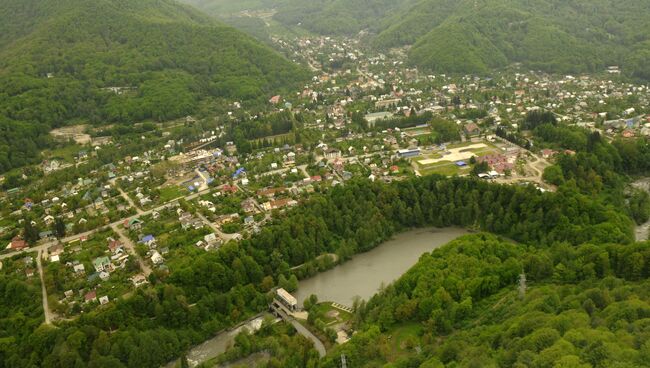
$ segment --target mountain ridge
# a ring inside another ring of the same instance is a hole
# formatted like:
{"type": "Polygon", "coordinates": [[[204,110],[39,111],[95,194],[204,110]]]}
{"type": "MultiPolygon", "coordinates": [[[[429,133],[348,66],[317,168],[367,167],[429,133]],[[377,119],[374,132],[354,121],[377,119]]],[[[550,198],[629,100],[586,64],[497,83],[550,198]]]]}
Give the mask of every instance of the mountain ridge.
{"type": "MultiPolygon", "coordinates": [[[[620,66],[624,76],[635,79],[650,80],[650,66],[644,61],[650,59],[650,3],[642,0],[596,0],[592,1],[574,0],[542,0],[534,2],[525,0],[406,0],[398,1],[372,0],[328,1],[254,0],[245,3],[249,10],[275,8],[274,20],[293,28],[297,25],[316,34],[354,36],[364,30],[370,32],[369,44],[380,50],[410,46],[409,56],[411,64],[432,72],[485,73],[490,69],[521,63],[530,68],[559,73],[601,72],[606,66],[615,65],[620,66]],[[463,57],[458,57],[453,53],[460,50],[463,57]]],[[[219,4],[224,5],[222,0],[184,0],[195,5],[213,9],[212,15],[219,16],[219,4]]]]}

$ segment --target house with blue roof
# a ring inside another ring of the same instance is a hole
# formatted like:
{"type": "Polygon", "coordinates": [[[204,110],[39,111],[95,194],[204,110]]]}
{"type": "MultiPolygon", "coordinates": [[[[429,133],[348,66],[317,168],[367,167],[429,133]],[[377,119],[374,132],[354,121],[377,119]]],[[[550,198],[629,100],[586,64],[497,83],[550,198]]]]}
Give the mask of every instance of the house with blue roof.
{"type": "Polygon", "coordinates": [[[152,235],[147,235],[141,238],[140,242],[150,247],[151,248],[156,246],[156,240],[154,236],[152,235]]]}

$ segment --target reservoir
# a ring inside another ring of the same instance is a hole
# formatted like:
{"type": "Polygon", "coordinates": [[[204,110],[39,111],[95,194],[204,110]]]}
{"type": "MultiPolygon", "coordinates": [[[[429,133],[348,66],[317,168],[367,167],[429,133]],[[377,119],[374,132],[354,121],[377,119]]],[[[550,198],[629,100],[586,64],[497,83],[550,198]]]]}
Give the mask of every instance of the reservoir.
{"type": "Polygon", "coordinates": [[[298,290],[293,293],[300,305],[309,295],[314,294],[318,296],[319,301],[331,301],[347,306],[352,306],[353,301],[356,296],[366,300],[376,293],[382,284],[387,285],[396,280],[416,263],[422,254],[429,252],[463,235],[468,234],[467,230],[459,228],[436,228],[431,227],[411,230],[397,235],[368,252],[355,255],[352,259],[330,270],[317,274],[310,278],[300,281],[298,290]]]}
{"type": "MultiPolygon", "coordinates": [[[[422,254],[429,252],[469,232],[460,228],[438,228],[431,227],[411,230],[397,235],[368,252],[355,255],[348,261],[328,271],[317,274],[310,278],[300,281],[298,290],[293,293],[301,306],[304,299],[312,294],[316,294],[320,301],[331,301],[347,306],[352,306],[353,299],[357,296],[367,300],[378,291],[382,284],[387,285],[396,280],[416,263],[422,254]]],[[[234,342],[234,338],[245,328],[252,332],[258,330],[261,326],[264,317],[258,317],[232,330],[223,332],[201,344],[196,346],[189,351],[187,357],[191,367],[198,365],[225,352],[234,342]]],[[[174,361],[166,367],[173,367],[174,361]]]]}

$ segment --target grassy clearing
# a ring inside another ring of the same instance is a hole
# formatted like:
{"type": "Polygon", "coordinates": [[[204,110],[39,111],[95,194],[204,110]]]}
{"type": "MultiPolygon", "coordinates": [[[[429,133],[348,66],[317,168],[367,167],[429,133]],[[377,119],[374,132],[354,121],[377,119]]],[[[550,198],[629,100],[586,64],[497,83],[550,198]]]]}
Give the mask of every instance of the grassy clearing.
{"type": "Polygon", "coordinates": [[[160,201],[161,203],[165,203],[172,200],[183,196],[184,192],[177,186],[168,186],[166,187],[160,188],[160,201]]]}
{"type": "Polygon", "coordinates": [[[467,173],[471,170],[469,166],[463,167],[459,167],[452,163],[447,161],[443,164],[432,166],[427,167],[419,170],[420,174],[424,176],[435,174],[450,176],[457,175],[462,175],[467,173]]]}
{"type": "Polygon", "coordinates": [[[389,361],[394,361],[402,356],[412,354],[414,350],[414,348],[420,344],[420,335],[422,332],[422,325],[415,323],[409,323],[405,324],[401,324],[394,327],[386,333],[390,342],[388,345],[392,348],[389,354],[389,361]]]}
{"type": "Polygon", "coordinates": [[[53,159],[62,160],[68,163],[73,163],[79,151],[84,150],[84,148],[76,144],[71,144],[63,147],[52,150],[47,150],[43,152],[43,155],[49,159],[53,159]]]}
{"type": "Polygon", "coordinates": [[[348,312],[339,309],[332,306],[332,303],[328,302],[320,303],[313,307],[310,313],[315,313],[320,316],[322,321],[327,325],[335,323],[347,322],[351,319],[352,315],[348,312]]]}

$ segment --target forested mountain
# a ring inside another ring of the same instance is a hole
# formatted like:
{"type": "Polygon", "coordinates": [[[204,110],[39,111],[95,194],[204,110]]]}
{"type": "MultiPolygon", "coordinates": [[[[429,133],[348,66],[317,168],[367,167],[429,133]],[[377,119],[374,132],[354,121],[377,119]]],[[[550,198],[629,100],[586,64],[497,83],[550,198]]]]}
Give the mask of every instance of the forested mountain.
{"type": "Polygon", "coordinates": [[[316,33],[341,35],[346,34],[354,34],[365,29],[379,31],[377,21],[382,19],[414,2],[413,0],[328,0],[324,1],[295,1],[288,6],[280,6],[278,13],[273,18],[288,25],[300,25],[308,30],[316,33]]]}
{"type": "Polygon", "coordinates": [[[521,62],[532,68],[561,73],[602,71],[607,65],[619,65],[628,76],[644,79],[650,79],[650,67],[646,61],[650,56],[650,2],[639,0],[616,1],[612,0],[598,0],[594,1],[572,0],[565,1],[549,0],[534,1],[522,0],[463,0],[459,1],[439,0],[422,0],[413,6],[403,7],[401,11],[383,20],[381,29],[375,40],[376,46],[383,48],[407,45],[414,45],[409,53],[411,62],[423,68],[439,72],[484,73],[495,67],[503,67],[515,62],[521,62]]]}
{"type": "Polygon", "coordinates": [[[181,1],[192,5],[206,12],[206,13],[220,17],[226,16],[243,11],[253,11],[266,9],[269,10],[290,2],[291,0],[183,0],[181,1]]]}
{"type": "Polygon", "coordinates": [[[585,1],[577,0],[562,1],[548,0],[539,1],[507,0],[461,1],[455,4],[446,0],[426,0],[402,15],[398,24],[381,32],[377,39],[379,45],[386,47],[413,43],[409,56],[414,64],[436,71],[447,72],[485,72],[493,67],[502,67],[514,62],[521,62],[532,68],[561,73],[602,71],[607,65],[619,65],[628,76],[645,79],[650,78],[650,69],[646,61],[650,55],[649,21],[650,3],[639,0],[618,1],[610,0],[585,1]],[[449,11],[449,16],[426,16],[439,13],[440,8],[449,11]],[[430,18],[429,27],[422,26],[422,19],[430,18]],[[470,59],[462,64],[457,64],[459,59],[470,59]]]}
{"type": "Polygon", "coordinates": [[[109,122],[134,122],[147,119],[162,120],[184,116],[194,111],[201,100],[211,98],[266,101],[269,95],[306,78],[307,73],[272,50],[240,32],[217,22],[193,9],[168,0],[0,0],[0,131],[0,172],[34,161],[47,142],[45,135],[50,129],[73,121],[96,123],[109,122]]]}
{"type": "MultiPolygon", "coordinates": [[[[492,69],[520,62],[532,68],[561,73],[602,71],[608,65],[619,65],[627,76],[646,80],[650,79],[650,65],[646,62],[650,57],[650,3],[643,0],[565,0],[405,0],[397,1],[375,0],[326,1],[255,0],[246,2],[246,9],[276,8],[275,19],[288,25],[298,25],[310,31],[322,34],[353,35],[362,30],[369,30],[373,36],[372,43],[380,49],[412,45],[409,55],[412,64],[431,71],[446,73],[485,73],[492,69]]],[[[222,0],[185,0],[197,5],[215,10],[214,15],[219,15],[217,4],[227,4],[222,0]]]]}
{"type": "Polygon", "coordinates": [[[223,0],[180,0],[186,3],[193,5],[209,14],[220,18],[229,16],[235,13],[245,11],[275,10],[274,19],[288,26],[299,26],[311,32],[323,34],[342,35],[351,35],[365,29],[376,31],[381,31],[379,21],[403,9],[407,9],[411,4],[416,4],[417,0],[399,0],[395,1],[385,0],[247,0],[243,1],[223,0]]]}

